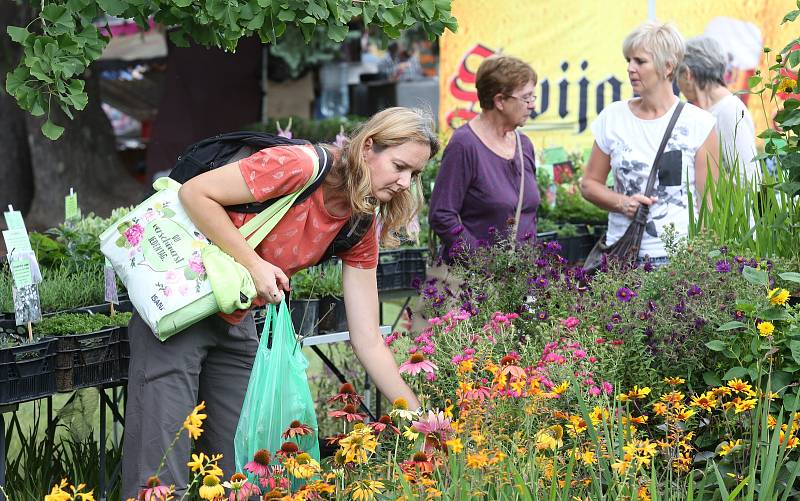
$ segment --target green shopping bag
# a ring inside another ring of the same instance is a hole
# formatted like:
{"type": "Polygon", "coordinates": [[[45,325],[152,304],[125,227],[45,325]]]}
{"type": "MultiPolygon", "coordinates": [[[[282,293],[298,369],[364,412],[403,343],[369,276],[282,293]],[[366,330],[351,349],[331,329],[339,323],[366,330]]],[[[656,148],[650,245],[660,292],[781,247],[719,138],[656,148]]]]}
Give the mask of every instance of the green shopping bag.
{"type": "Polygon", "coordinates": [[[234,440],[236,469],[240,472],[244,472],[243,466],[252,460],[256,450],[267,449],[273,456],[285,441],[281,436],[294,419],[308,426],[313,430],[311,434],[290,439],[319,462],[318,424],[306,374],[308,363],[296,338],[290,314],[284,300],[279,306],[269,305],[265,324],[249,381],[234,440]]]}

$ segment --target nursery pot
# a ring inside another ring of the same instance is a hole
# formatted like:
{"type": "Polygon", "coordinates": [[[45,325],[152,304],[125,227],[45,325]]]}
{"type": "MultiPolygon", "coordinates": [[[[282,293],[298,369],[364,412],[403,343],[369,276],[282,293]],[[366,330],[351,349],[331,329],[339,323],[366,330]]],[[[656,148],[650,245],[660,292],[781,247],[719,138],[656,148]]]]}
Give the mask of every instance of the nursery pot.
{"type": "Polygon", "coordinates": [[[341,332],[347,330],[347,321],[345,305],[343,298],[334,296],[327,296],[320,299],[319,304],[319,330],[322,332],[341,332]]]}
{"type": "Polygon", "coordinates": [[[319,317],[319,309],[320,299],[291,299],[290,304],[291,317],[296,333],[303,337],[317,334],[317,325],[319,317]]]}

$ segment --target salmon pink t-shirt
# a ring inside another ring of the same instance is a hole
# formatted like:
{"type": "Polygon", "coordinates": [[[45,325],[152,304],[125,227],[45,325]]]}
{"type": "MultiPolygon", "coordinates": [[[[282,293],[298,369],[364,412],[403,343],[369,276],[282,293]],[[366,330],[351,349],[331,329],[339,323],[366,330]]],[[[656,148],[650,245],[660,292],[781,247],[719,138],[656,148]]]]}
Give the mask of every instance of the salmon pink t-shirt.
{"type": "MultiPolygon", "coordinates": [[[[265,239],[254,249],[263,259],[278,267],[289,277],[300,270],[316,264],[341,229],[349,219],[349,215],[340,217],[330,214],[325,207],[323,189],[318,189],[302,203],[291,208],[265,239]]],[[[312,176],[316,153],[312,146],[298,145],[267,148],[239,161],[239,168],[246,183],[256,201],[261,202],[295,192],[301,188],[312,176]]],[[[376,268],[378,260],[378,244],[375,221],[361,241],[352,248],[338,254],[339,259],[349,266],[365,269],[376,268]]],[[[256,215],[227,211],[236,228],[240,227],[256,215]]],[[[240,310],[229,315],[219,314],[229,323],[239,323],[248,311],[240,310]]],[[[260,305],[265,303],[259,298],[253,304],[260,305]]]]}

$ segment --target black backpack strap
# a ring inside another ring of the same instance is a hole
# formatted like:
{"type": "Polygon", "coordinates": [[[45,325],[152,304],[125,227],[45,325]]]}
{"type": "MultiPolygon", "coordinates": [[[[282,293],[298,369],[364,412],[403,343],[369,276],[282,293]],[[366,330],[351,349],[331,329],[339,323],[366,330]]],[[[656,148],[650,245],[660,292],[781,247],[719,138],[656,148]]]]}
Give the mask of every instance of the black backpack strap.
{"type": "Polygon", "coordinates": [[[361,241],[367,233],[373,223],[375,215],[362,215],[354,220],[350,220],[343,226],[318,262],[317,264],[321,264],[339,253],[349,250],[361,241]]]}

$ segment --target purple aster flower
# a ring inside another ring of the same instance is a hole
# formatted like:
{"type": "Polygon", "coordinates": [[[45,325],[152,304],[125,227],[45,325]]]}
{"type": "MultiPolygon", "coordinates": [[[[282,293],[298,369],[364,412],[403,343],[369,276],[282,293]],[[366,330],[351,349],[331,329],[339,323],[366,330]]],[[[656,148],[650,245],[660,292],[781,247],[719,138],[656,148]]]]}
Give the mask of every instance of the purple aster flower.
{"type": "Polygon", "coordinates": [[[724,255],[727,254],[728,250],[728,247],[726,246],[721,246],[719,249],[720,253],[724,255]]]}
{"type": "Polygon", "coordinates": [[[423,290],[423,296],[426,298],[431,298],[437,294],[438,292],[438,288],[433,285],[430,285],[424,289],[423,290]]]}
{"type": "Polygon", "coordinates": [[[487,294],[482,292],[482,293],[477,294],[475,298],[476,302],[481,303],[485,301],[488,297],[487,294]]]}
{"type": "Polygon", "coordinates": [[[733,314],[733,318],[738,321],[742,321],[745,317],[745,316],[744,312],[740,310],[736,310],[733,314]]]}
{"type": "Polygon", "coordinates": [[[612,332],[614,328],[614,324],[612,323],[607,323],[605,326],[605,330],[608,332],[612,332]]]}
{"type": "Polygon", "coordinates": [[[561,251],[562,248],[560,244],[556,241],[550,241],[545,244],[545,249],[544,249],[546,254],[555,254],[561,251]]]}
{"type": "Polygon", "coordinates": [[[535,265],[539,268],[543,268],[547,266],[548,265],[548,261],[546,259],[542,258],[538,258],[535,262],[535,265]]]}
{"type": "Polygon", "coordinates": [[[649,261],[649,260],[645,262],[643,266],[643,270],[646,272],[652,272],[654,268],[653,264],[649,261]]]}
{"type": "Polygon", "coordinates": [[[681,299],[679,303],[674,307],[674,311],[677,313],[684,313],[686,309],[685,304],[683,299],[681,299]]]}
{"type": "Polygon", "coordinates": [[[687,296],[690,297],[701,295],[703,293],[701,288],[695,284],[693,284],[689,289],[687,292],[687,296]]]}
{"type": "Polygon", "coordinates": [[[542,310],[537,313],[537,316],[538,320],[543,321],[547,320],[549,318],[549,314],[546,310],[542,310]]]}
{"type": "Polygon", "coordinates": [[[653,300],[648,300],[647,305],[648,310],[651,311],[651,312],[656,310],[657,309],[656,304],[653,300]]]}
{"type": "Polygon", "coordinates": [[[626,287],[620,287],[616,293],[617,299],[623,302],[629,302],[634,296],[635,298],[637,294],[630,289],[626,287]]]}
{"type": "Polygon", "coordinates": [[[539,288],[546,288],[549,284],[549,283],[548,279],[542,276],[538,276],[535,281],[535,285],[539,288]]]}
{"type": "Polygon", "coordinates": [[[726,260],[721,260],[717,261],[715,266],[715,270],[720,273],[727,273],[731,271],[731,267],[730,263],[726,260]]]}
{"type": "Polygon", "coordinates": [[[620,323],[622,322],[622,318],[620,314],[617,312],[615,312],[611,317],[611,321],[616,324],[620,323]]]}
{"type": "Polygon", "coordinates": [[[411,283],[411,287],[414,289],[419,290],[420,287],[422,283],[422,278],[418,276],[416,276],[412,279],[411,283]]]}

